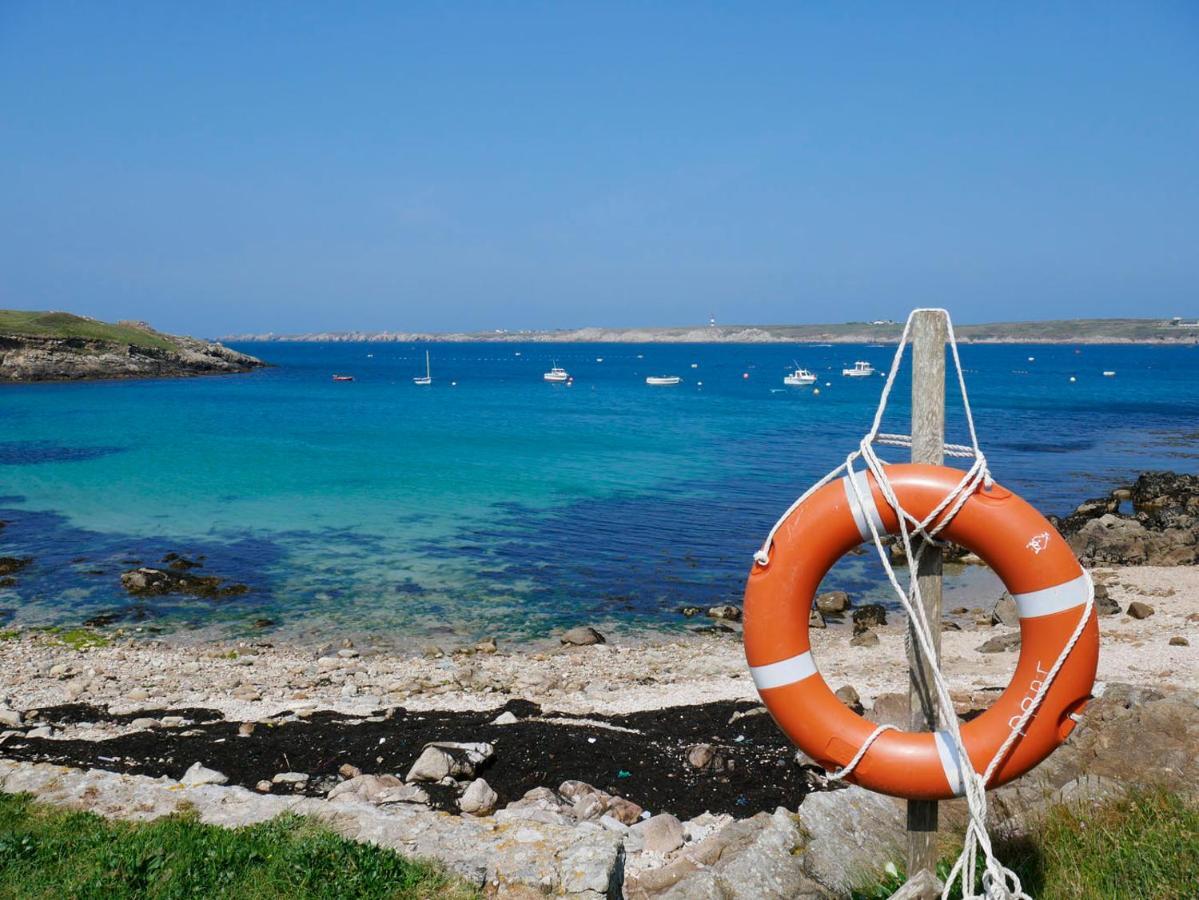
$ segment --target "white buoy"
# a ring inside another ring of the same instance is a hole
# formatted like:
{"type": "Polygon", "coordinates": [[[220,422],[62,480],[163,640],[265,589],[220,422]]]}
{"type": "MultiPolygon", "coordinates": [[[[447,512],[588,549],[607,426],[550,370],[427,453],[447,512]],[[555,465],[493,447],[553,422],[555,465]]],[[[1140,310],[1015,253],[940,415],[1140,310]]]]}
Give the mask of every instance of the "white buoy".
{"type": "Polygon", "coordinates": [[[1069,380],[1072,384],[1076,382],[1076,377],[1074,376],[1070,376],[1069,380]]]}
{"type": "Polygon", "coordinates": [[[818,387],[813,389],[813,394],[818,395],[820,394],[820,390],[818,387]]]}
{"type": "Polygon", "coordinates": [[[1034,356],[1030,356],[1027,358],[1029,362],[1033,362],[1035,361],[1035,357],[1034,356]]]}

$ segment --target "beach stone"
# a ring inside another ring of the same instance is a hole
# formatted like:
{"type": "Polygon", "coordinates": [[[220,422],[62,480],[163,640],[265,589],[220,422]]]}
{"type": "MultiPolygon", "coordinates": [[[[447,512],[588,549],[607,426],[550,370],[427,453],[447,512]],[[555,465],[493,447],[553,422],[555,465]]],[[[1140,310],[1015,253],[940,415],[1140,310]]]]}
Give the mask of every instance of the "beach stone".
{"type": "Polygon", "coordinates": [[[49,726],[44,725],[31,729],[26,733],[26,737],[31,738],[41,738],[43,739],[52,737],[53,733],[53,729],[49,726]]]}
{"type": "Polygon", "coordinates": [[[578,626],[567,631],[560,637],[560,642],[565,645],[584,646],[606,643],[606,638],[597,630],[589,626],[578,626]]]}
{"type": "Polygon", "coordinates": [[[430,798],[427,792],[417,784],[401,784],[400,786],[387,788],[375,796],[372,802],[377,804],[398,803],[427,804],[430,798]]]}
{"type": "Polygon", "coordinates": [[[852,620],[855,626],[855,631],[867,628],[877,627],[886,625],[887,621],[885,608],[880,603],[871,603],[855,609],[852,614],[852,620]]]}
{"type": "Polygon", "coordinates": [[[845,789],[807,794],[799,808],[800,827],[809,835],[803,854],[804,866],[808,875],[835,892],[845,895],[858,886],[879,880],[888,861],[904,859],[906,845],[905,830],[906,816],[904,802],[851,785],[845,789]]]}
{"type": "Polygon", "coordinates": [[[830,591],[819,594],[815,599],[815,606],[821,613],[839,615],[847,611],[851,605],[850,596],[844,591],[830,591]]]}
{"type": "Polygon", "coordinates": [[[573,825],[575,821],[572,815],[567,814],[567,808],[555,792],[545,787],[529,789],[520,800],[514,801],[495,813],[496,820],[500,822],[534,822],[553,825],[573,825]]]}
{"type": "Polygon", "coordinates": [[[246,737],[250,736],[254,733],[256,726],[254,722],[244,722],[239,725],[238,734],[239,737],[246,737]]]}
{"type": "Polygon", "coordinates": [[[866,628],[853,635],[849,642],[851,646],[866,647],[872,647],[876,646],[881,642],[878,636],[872,629],[866,628]]]}
{"type": "Polygon", "coordinates": [[[1094,586],[1095,607],[1097,615],[1106,616],[1118,614],[1122,611],[1118,603],[1110,597],[1107,585],[1096,582],[1094,586]]]}
{"type": "Polygon", "coordinates": [[[362,773],[360,769],[353,765],[347,763],[341,765],[338,770],[338,774],[347,780],[359,777],[362,773]]]}
{"type": "Polygon", "coordinates": [[[355,796],[362,800],[371,801],[387,790],[401,786],[403,782],[394,775],[382,775],[364,774],[352,778],[333,787],[327,795],[329,800],[333,800],[343,796],[355,796]]]}
{"type": "Polygon", "coordinates": [[[22,723],[22,714],[18,711],[4,707],[0,707],[0,725],[12,728],[19,727],[22,723]]]}
{"type": "Polygon", "coordinates": [[[876,697],[870,712],[870,719],[877,724],[890,724],[903,730],[907,730],[910,717],[909,708],[909,696],[905,693],[892,692],[880,694],[876,697]]]}
{"type": "Polygon", "coordinates": [[[1014,628],[1019,626],[1019,617],[1017,605],[1010,593],[1005,592],[992,607],[990,613],[990,624],[995,625],[1001,625],[1014,628]]]}
{"type": "Polygon", "coordinates": [[[712,607],[707,610],[707,616],[711,618],[730,621],[740,621],[742,617],[742,611],[739,606],[731,605],[721,605],[712,607]]]}
{"type": "Polygon", "coordinates": [[[693,617],[703,612],[702,608],[698,606],[684,606],[679,610],[682,615],[686,617],[693,617]]]}
{"type": "Polygon", "coordinates": [[[405,781],[435,782],[447,777],[458,778],[474,778],[477,768],[494,756],[494,747],[488,743],[435,742],[426,745],[406,776],[405,781]]]}
{"type": "Polygon", "coordinates": [[[687,758],[689,765],[696,769],[702,770],[707,768],[715,757],[716,751],[712,744],[702,743],[691,746],[687,751],[687,758]]]}
{"type": "Polygon", "coordinates": [[[815,608],[811,608],[809,615],[809,628],[822,629],[827,627],[823,616],[819,610],[815,608]]]}
{"type": "Polygon", "coordinates": [[[631,826],[630,831],[641,838],[645,850],[656,853],[667,854],[681,847],[684,842],[684,831],[681,821],[669,813],[662,813],[631,826]]]}
{"type": "Polygon", "coordinates": [[[287,784],[296,785],[306,783],[309,779],[308,773],[292,772],[276,773],[271,780],[273,784],[287,784]]]}
{"type": "Polygon", "coordinates": [[[488,637],[476,643],[474,648],[477,652],[487,654],[495,654],[498,650],[498,645],[495,637],[488,637]]]}
{"type": "Polygon", "coordinates": [[[1154,614],[1155,610],[1152,606],[1142,601],[1133,601],[1129,606],[1127,612],[1132,618],[1140,620],[1147,618],[1154,614]]]}
{"type": "Polygon", "coordinates": [[[863,706],[859,694],[853,686],[846,685],[839,688],[835,691],[835,696],[843,703],[852,710],[860,715],[863,711],[863,706]]]}
{"type": "Polygon", "coordinates": [[[1172,636],[1168,642],[1169,646],[1185,647],[1190,646],[1190,644],[1187,638],[1180,636],[1172,636]]]}
{"type": "Polygon", "coordinates": [[[130,727],[139,730],[148,730],[158,727],[160,723],[158,719],[147,717],[135,718],[130,723],[130,727]]]}
{"type": "Polygon", "coordinates": [[[995,636],[989,639],[977,648],[977,651],[981,653],[998,653],[1018,649],[1021,643],[1020,632],[1016,631],[995,636]]]}
{"type": "Polygon", "coordinates": [[[271,781],[265,780],[259,780],[256,785],[256,790],[261,793],[270,793],[273,787],[271,781]]]}
{"type": "Polygon", "coordinates": [[[228,777],[221,772],[205,767],[200,762],[196,762],[188,768],[180,780],[181,784],[191,787],[205,785],[222,785],[228,782],[228,777]]]}
{"type": "Polygon", "coordinates": [[[490,724],[495,725],[507,725],[519,723],[519,719],[511,710],[506,710],[498,715],[490,724]]]}
{"type": "Polygon", "coordinates": [[[160,719],[160,726],[167,728],[173,728],[182,727],[187,724],[187,720],[183,717],[179,716],[165,716],[160,719]]]}
{"type": "Polygon", "coordinates": [[[494,811],[499,798],[497,794],[484,779],[479,778],[471,782],[458,800],[458,807],[462,812],[475,815],[488,815],[494,811]]]}
{"type": "Polygon", "coordinates": [[[640,820],[644,811],[642,807],[634,802],[619,796],[613,796],[608,804],[608,814],[624,825],[631,826],[640,820]]]}
{"type": "Polygon", "coordinates": [[[942,896],[944,885],[932,871],[925,869],[918,872],[890,896],[889,900],[935,900],[942,896]]]}

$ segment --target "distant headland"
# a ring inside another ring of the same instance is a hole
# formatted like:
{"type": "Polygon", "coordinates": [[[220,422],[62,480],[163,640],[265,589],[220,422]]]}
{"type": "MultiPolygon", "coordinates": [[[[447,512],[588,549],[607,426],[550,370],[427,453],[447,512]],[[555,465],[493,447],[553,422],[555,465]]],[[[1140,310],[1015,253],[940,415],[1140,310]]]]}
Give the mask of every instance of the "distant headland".
{"type": "Polygon", "coordinates": [[[225,347],[219,343],[158,332],[145,323],[125,321],[113,324],[62,312],[0,310],[0,382],[25,382],[174,377],[246,372],[265,365],[261,360],[225,347]]]}
{"type": "MultiPolygon", "coordinates": [[[[409,343],[427,341],[460,342],[631,343],[890,343],[898,341],[903,325],[890,320],[836,324],[754,325],[709,325],[666,328],[584,328],[565,330],[502,330],[443,333],[384,331],[355,331],[290,334],[267,333],[228,335],[222,341],[384,342],[409,343]]],[[[957,336],[962,343],[1124,344],[1199,344],[1199,320],[1119,318],[988,323],[956,326],[957,336]]]]}

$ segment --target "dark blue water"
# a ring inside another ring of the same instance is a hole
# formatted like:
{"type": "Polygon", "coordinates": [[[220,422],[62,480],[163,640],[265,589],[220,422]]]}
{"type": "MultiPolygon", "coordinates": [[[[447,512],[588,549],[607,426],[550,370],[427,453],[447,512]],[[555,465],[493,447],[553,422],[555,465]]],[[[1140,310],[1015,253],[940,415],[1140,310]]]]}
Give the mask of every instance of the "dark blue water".
{"type": "MultiPolygon", "coordinates": [[[[246,377],[7,387],[0,390],[0,555],[34,557],[12,586],[0,588],[0,622],[75,623],[102,612],[143,628],[248,633],[254,620],[270,619],[267,631],[302,637],[357,630],[413,643],[431,634],[528,636],[577,621],[624,627],[680,627],[679,605],[737,601],[752,552],[780,511],[811,482],[842,460],[868,426],[884,379],[842,379],[839,369],[863,358],[885,371],[894,348],[856,346],[431,344],[434,385],[417,388],[410,379],[424,369],[424,344],[259,344],[239,347],[277,365],[246,377]],[[155,564],[168,552],[204,557],[202,572],[246,583],[249,593],[217,600],[165,598],[134,602],[119,588],[119,573],[138,563],[155,564]],[[820,374],[819,390],[782,387],[782,377],[792,360],[820,374]],[[545,384],[540,376],[555,360],[576,376],[573,386],[545,384]],[[685,383],[669,389],[645,386],[649,374],[680,374],[685,383]],[[334,371],[355,375],[353,383],[332,383],[334,371]]],[[[1049,512],[1062,513],[1152,467],[1199,471],[1199,349],[1184,347],[967,346],[961,349],[981,438],[997,478],[1049,512]]],[[[836,570],[829,583],[880,597],[878,571],[865,558],[836,570]]],[[[906,432],[909,384],[901,378],[886,429],[906,432]]],[[[966,440],[955,391],[950,389],[950,440],[966,440]]]]}

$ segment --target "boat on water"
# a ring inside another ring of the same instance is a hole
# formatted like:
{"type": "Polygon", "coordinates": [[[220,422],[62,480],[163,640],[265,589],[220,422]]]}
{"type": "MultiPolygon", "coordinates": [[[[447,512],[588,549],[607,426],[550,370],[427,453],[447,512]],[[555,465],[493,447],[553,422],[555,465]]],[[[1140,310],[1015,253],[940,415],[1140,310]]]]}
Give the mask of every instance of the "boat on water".
{"type": "Polygon", "coordinates": [[[816,382],[817,376],[813,373],[801,367],[796,362],[794,371],[786,375],[783,380],[785,385],[790,386],[803,386],[810,385],[816,382]]]}
{"type": "Polygon", "coordinates": [[[670,386],[680,384],[682,380],[680,376],[648,376],[645,384],[653,386],[670,386]]]}
{"type": "Polygon", "coordinates": [[[543,374],[545,382],[560,383],[568,382],[571,378],[568,372],[563,368],[557,365],[556,360],[551,369],[543,374]]]}
{"type": "Polygon", "coordinates": [[[332,381],[337,382],[350,382],[354,381],[354,377],[350,375],[334,374],[332,376],[332,381]]]}
{"type": "Polygon", "coordinates": [[[431,375],[429,352],[426,350],[426,374],[423,376],[418,376],[413,378],[413,383],[417,385],[426,386],[431,385],[432,380],[431,375]]]}
{"type": "Polygon", "coordinates": [[[855,361],[853,368],[843,368],[842,375],[846,377],[867,377],[871,376],[875,373],[875,369],[869,362],[863,361],[855,361]]]}
{"type": "Polygon", "coordinates": [[[1116,373],[1114,370],[1104,370],[1102,374],[1105,377],[1115,377],[1116,373]]]}

